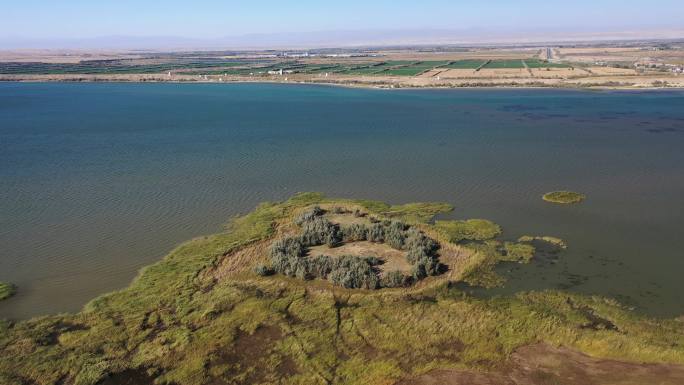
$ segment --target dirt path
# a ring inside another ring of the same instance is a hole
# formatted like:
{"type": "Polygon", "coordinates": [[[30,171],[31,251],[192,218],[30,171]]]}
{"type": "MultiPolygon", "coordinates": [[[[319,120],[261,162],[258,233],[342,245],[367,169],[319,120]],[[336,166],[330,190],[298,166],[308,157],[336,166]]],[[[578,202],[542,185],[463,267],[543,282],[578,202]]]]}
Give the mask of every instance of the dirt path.
{"type": "Polygon", "coordinates": [[[455,370],[436,370],[418,377],[401,381],[396,385],[680,385],[684,384],[684,366],[661,364],[642,364],[617,361],[596,359],[566,348],[556,348],[543,344],[537,344],[518,349],[513,355],[507,367],[495,372],[482,372],[455,370]]]}
{"type": "Polygon", "coordinates": [[[528,66],[525,60],[521,60],[522,63],[525,69],[529,74],[532,77],[534,77],[534,75],[530,68],[528,66]]]}

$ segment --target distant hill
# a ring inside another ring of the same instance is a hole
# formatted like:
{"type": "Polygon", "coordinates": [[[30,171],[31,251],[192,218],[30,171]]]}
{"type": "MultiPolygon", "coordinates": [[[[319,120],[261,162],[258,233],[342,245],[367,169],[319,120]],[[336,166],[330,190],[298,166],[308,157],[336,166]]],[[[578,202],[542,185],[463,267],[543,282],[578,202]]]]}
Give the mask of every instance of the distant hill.
{"type": "Polygon", "coordinates": [[[157,49],[161,50],[180,49],[267,49],[371,46],[462,44],[490,44],[494,43],[515,44],[549,42],[605,40],[672,39],[684,38],[684,28],[631,30],[581,31],[534,29],[510,31],[503,29],[440,29],[330,31],[251,34],[213,38],[195,38],[175,36],[106,36],[87,38],[44,38],[0,37],[0,49],[157,49]]]}

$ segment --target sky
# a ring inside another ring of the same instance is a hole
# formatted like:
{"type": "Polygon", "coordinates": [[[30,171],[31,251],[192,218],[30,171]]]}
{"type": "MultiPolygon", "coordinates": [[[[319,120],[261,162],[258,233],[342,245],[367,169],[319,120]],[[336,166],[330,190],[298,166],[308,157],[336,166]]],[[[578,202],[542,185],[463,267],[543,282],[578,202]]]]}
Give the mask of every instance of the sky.
{"type": "Polygon", "coordinates": [[[102,36],[177,36],[196,38],[213,38],[258,33],[283,33],[346,30],[465,29],[474,28],[497,29],[561,29],[578,31],[611,29],[672,28],[684,23],[684,7],[680,0],[659,0],[651,2],[623,0],[543,0],[472,0],[468,1],[424,0],[351,0],[330,2],[307,0],[280,1],[264,0],[255,1],[183,0],[25,0],[18,1],[4,0],[0,10],[0,37],[51,38],[86,38],[102,36]]]}

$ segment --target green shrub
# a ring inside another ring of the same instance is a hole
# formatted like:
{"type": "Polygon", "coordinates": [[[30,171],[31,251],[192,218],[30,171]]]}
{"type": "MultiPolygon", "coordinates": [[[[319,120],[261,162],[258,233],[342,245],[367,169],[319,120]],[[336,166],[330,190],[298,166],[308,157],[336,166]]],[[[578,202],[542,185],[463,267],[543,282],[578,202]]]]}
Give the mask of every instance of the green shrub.
{"type": "Polygon", "coordinates": [[[324,279],[326,279],[336,266],[336,259],[332,257],[322,255],[309,259],[309,271],[312,276],[324,279]]]}
{"type": "Polygon", "coordinates": [[[407,253],[406,257],[408,262],[413,265],[425,259],[434,257],[439,248],[438,243],[432,239],[427,237],[422,233],[414,228],[410,228],[408,232],[406,240],[405,247],[407,249],[407,253]]]}
{"type": "Polygon", "coordinates": [[[368,230],[367,237],[366,237],[368,241],[376,243],[380,243],[384,242],[385,238],[385,229],[383,225],[379,223],[374,223],[368,230]]]}
{"type": "Polygon", "coordinates": [[[344,256],[337,259],[335,268],[331,272],[329,276],[330,281],[336,285],[351,289],[361,288],[373,290],[379,288],[379,279],[376,270],[377,259],[356,257],[354,256],[344,256]]]}
{"type": "Polygon", "coordinates": [[[287,276],[295,276],[302,270],[301,266],[305,263],[302,257],[306,254],[306,249],[299,238],[285,238],[287,239],[278,240],[272,245],[270,254],[271,262],[274,271],[287,276]]]}
{"type": "Polygon", "coordinates": [[[315,216],[309,220],[302,223],[303,231],[301,238],[303,243],[307,246],[313,246],[326,244],[331,247],[335,247],[341,243],[343,239],[343,235],[340,230],[339,225],[333,224],[325,218],[319,216],[315,216]]]}
{"type": "Polygon", "coordinates": [[[385,226],[384,237],[384,242],[391,247],[397,250],[402,250],[404,246],[405,234],[404,234],[406,226],[403,223],[394,221],[385,226]]]}
{"type": "Polygon", "coordinates": [[[368,229],[365,225],[359,224],[353,224],[343,228],[342,231],[343,242],[354,242],[363,241],[367,240],[368,229]]]}
{"type": "Polygon", "coordinates": [[[392,271],[385,274],[385,275],[381,280],[381,286],[387,288],[396,288],[408,286],[410,283],[410,278],[406,276],[400,271],[392,271]]]}

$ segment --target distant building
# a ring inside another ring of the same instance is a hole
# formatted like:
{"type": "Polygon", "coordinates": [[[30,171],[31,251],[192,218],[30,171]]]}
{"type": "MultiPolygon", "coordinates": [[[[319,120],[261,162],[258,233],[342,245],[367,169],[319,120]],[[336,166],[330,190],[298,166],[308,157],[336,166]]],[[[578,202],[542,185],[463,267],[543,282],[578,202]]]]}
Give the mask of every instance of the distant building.
{"type": "Polygon", "coordinates": [[[317,56],[315,55],[311,55],[309,52],[297,53],[283,52],[282,55],[283,57],[296,58],[307,58],[311,56],[317,56]]]}

